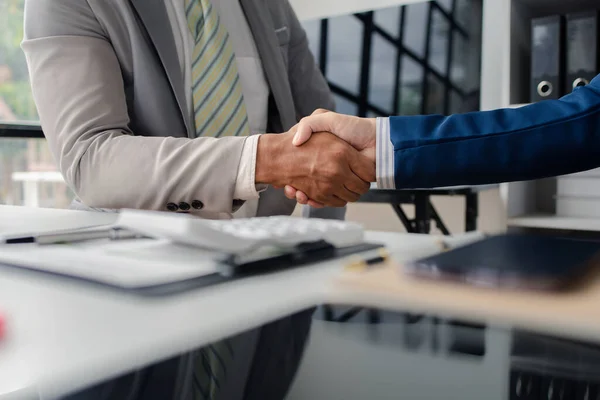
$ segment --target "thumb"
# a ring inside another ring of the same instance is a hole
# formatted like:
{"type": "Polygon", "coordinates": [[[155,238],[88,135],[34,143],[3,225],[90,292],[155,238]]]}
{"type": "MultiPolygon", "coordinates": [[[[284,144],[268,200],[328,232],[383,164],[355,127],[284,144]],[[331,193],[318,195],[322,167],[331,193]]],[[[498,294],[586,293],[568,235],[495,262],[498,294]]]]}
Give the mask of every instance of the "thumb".
{"type": "Polygon", "coordinates": [[[296,146],[300,146],[309,140],[313,132],[332,132],[330,120],[331,113],[327,112],[324,113],[315,114],[304,118],[298,123],[296,132],[292,143],[296,146]]]}

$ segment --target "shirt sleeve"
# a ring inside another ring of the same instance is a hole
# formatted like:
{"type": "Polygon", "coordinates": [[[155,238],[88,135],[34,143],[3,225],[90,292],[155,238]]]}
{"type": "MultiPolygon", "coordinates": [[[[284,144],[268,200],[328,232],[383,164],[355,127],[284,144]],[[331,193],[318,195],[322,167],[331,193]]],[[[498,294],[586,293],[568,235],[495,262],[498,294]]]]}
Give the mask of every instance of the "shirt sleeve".
{"type": "Polygon", "coordinates": [[[389,118],[377,118],[376,129],[376,167],[377,189],[395,189],[394,156],[394,147],[390,138],[390,123],[389,118]]]}
{"type": "Polygon", "coordinates": [[[251,135],[245,140],[241,155],[241,158],[237,173],[237,177],[234,192],[234,199],[239,200],[244,200],[259,199],[259,193],[267,189],[268,185],[255,185],[255,178],[256,160],[258,140],[260,135],[251,135]]]}

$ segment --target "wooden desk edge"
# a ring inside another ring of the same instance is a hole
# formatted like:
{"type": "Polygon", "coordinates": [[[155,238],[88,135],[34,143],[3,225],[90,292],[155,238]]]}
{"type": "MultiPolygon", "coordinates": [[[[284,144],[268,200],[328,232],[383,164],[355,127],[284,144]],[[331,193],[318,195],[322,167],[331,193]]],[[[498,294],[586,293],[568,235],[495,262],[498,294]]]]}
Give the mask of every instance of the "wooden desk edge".
{"type": "Polygon", "coordinates": [[[383,265],[365,272],[345,271],[334,280],[327,301],[337,304],[358,305],[386,309],[391,311],[429,313],[499,326],[506,326],[569,338],[583,340],[591,340],[600,344],[600,313],[597,308],[600,303],[600,273],[595,273],[595,278],[580,290],[560,293],[484,288],[461,283],[427,281],[403,274],[400,263],[392,260],[383,265]]]}

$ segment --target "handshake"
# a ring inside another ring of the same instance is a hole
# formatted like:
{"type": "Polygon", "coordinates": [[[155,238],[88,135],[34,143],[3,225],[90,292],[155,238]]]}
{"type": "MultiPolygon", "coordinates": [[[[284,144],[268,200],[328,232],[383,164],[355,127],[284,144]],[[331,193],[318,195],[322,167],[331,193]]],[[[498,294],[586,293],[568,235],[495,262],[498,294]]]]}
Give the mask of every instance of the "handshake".
{"type": "Polygon", "coordinates": [[[370,182],[376,181],[376,120],[338,114],[324,110],[317,110],[310,116],[303,119],[285,134],[275,135],[266,134],[261,136],[258,143],[255,178],[255,184],[269,184],[278,188],[285,188],[285,195],[289,198],[314,207],[343,207],[349,202],[354,202],[370,189],[370,182]]]}

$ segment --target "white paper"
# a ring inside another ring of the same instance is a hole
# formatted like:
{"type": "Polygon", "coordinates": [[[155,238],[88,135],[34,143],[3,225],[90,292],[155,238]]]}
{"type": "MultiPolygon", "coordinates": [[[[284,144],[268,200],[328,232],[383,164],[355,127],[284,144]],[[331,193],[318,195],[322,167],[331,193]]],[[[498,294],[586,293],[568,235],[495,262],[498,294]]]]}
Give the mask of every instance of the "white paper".
{"type": "Polygon", "coordinates": [[[166,240],[139,239],[135,240],[114,241],[106,240],[84,242],[86,244],[52,245],[21,244],[0,246],[0,263],[19,266],[88,279],[104,283],[130,288],[143,287],[175,282],[211,274],[217,272],[216,253],[196,248],[176,245],[166,240]]]}

